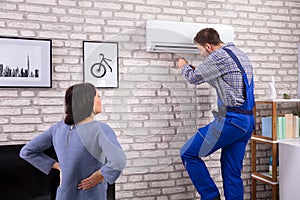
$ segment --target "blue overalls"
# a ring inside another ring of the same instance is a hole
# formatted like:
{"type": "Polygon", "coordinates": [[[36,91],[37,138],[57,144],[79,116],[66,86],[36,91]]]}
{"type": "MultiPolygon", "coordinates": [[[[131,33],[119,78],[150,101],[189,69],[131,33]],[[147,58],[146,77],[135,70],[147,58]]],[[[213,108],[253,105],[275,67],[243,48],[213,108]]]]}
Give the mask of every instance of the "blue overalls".
{"type": "Polygon", "coordinates": [[[243,105],[236,107],[225,107],[220,98],[218,97],[219,114],[214,113],[214,120],[206,126],[198,129],[197,133],[185,143],[180,152],[180,156],[193,183],[198,192],[201,196],[201,200],[210,200],[218,197],[219,193],[218,189],[211,177],[204,162],[202,161],[201,157],[205,157],[219,149],[222,148],[220,161],[223,181],[224,193],[226,200],[243,200],[244,193],[243,182],[241,178],[241,172],[243,165],[243,160],[247,143],[250,138],[255,125],[253,113],[254,99],[254,84],[253,77],[250,86],[246,74],[238,59],[231,50],[224,48],[225,50],[235,62],[242,73],[244,86],[245,86],[245,100],[243,105]]]}

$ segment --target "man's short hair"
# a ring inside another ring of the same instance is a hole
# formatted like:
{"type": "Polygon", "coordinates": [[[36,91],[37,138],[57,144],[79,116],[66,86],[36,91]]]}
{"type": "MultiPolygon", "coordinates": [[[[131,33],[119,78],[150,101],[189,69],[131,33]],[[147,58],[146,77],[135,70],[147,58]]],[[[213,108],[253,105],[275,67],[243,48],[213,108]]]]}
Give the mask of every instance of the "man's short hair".
{"type": "Polygon", "coordinates": [[[199,31],[194,38],[194,42],[200,44],[201,46],[205,46],[206,43],[214,45],[219,45],[217,44],[223,43],[220,39],[218,32],[215,29],[211,28],[206,28],[199,31]]]}

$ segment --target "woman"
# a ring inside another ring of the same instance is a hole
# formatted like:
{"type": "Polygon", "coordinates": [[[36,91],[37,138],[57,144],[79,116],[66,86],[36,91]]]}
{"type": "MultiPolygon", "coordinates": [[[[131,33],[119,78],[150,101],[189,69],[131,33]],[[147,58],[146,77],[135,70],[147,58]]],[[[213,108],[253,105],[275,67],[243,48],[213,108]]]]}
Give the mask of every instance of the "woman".
{"type": "Polygon", "coordinates": [[[107,181],[110,184],[114,183],[120,175],[126,164],[126,157],[121,147],[116,138],[114,131],[106,124],[94,120],[95,115],[102,112],[102,108],[100,96],[93,85],[88,83],[82,83],[70,87],[66,90],[65,97],[65,119],[54,125],[40,135],[35,138],[23,147],[19,156],[27,161],[44,173],[48,174],[52,168],[60,171],[61,182],[57,190],[56,200],[106,200],[107,181]],[[44,154],[43,151],[47,149],[53,145],[58,158],[58,162],[44,154]]]}

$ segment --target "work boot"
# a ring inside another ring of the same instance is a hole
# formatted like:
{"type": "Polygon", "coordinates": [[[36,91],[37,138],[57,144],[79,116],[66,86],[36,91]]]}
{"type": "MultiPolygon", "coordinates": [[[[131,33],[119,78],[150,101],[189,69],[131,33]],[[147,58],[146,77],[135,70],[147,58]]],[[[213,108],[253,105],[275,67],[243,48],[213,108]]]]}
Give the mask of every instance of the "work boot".
{"type": "Polygon", "coordinates": [[[213,199],[211,200],[221,200],[220,195],[219,195],[213,199]]]}

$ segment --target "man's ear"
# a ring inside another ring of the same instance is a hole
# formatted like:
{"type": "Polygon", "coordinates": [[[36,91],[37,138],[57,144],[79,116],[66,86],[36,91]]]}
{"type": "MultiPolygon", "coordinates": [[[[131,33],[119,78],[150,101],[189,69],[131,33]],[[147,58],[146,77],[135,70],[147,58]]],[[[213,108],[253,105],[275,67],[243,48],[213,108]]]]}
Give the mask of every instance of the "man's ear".
{"type": "Polygon", "coordinates": [[[205,44],[205,48],[208,52],[212,52],[213,50],[213,48],[211,44],[207,43],[205,44]]]}

